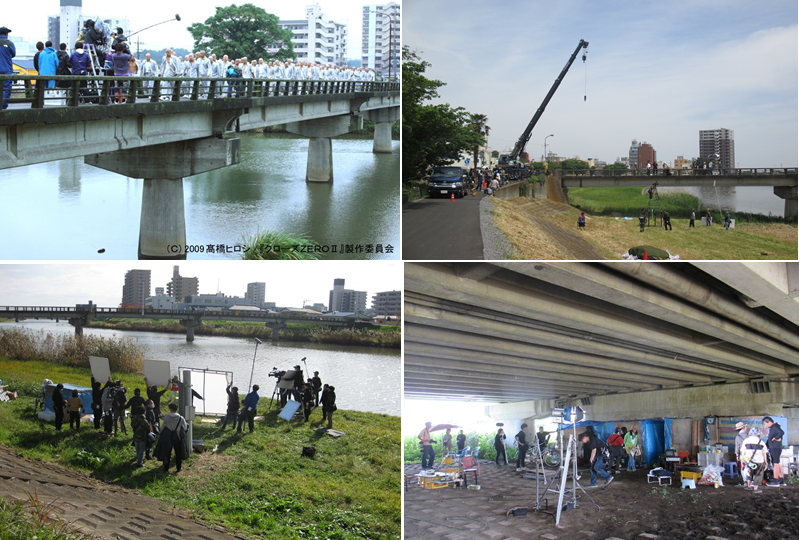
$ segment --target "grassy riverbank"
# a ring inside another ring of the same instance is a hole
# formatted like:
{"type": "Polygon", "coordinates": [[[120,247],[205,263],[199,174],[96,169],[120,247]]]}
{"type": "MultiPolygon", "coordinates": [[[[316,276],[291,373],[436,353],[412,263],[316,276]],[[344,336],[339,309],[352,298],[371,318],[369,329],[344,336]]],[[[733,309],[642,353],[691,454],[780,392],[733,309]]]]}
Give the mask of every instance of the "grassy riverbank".
{"type": "MultiPolygon", "coordinates": [[[[256,423],[255,434],[236,434],[229,429],[223,432],[216,425],[194,420],[194,439],[204,439],[207,452],[194,455],[186,462],[183,473],[164,475],[157,463],[151,461],[142,469],[133,469],[134,455],[130,435],[106,439],[84,422],[80,433],[56,432],[52,425],[40,422],[33,417],[34,392],[45,376],[65,382],[88,384],[89,369],[60,366],[40,362],[19,362],[0,357],[0,376],[10,388],[22,392],[19,400],[0,404],[0,444],[12,447],[21,455],[89,472],[99,479],[134,489],[162,501],[163,506],[183,509],[202,522],[220,525],[249,537],[298,539],[302,538],[369,539],[399,538],[401,525],[400,452],[400,418],[392,416],[340,410],[336,412],[334,427],[346,434],[338,439],[318,434],[312,429],[321,426],[321,411],[315,409],[308,424],[297,419],[287,422],[278,419],[274,410],[267,412],[265,406],[258,408],[264,419],[256,423]],[[314,459],[301,458],[302,446],[316,446],[317,453],[314,459]]],[[[122,376],[123,382],[132,387],[144,385],[139,376],[122,376]]]]}
{"type": "MultiPolygon", "coordinates": [[[[648,207],[649,200],[647,195],[642,195],[643,187],[612,187],[608,188],[569,188],[568,195],[570,204],[576,208],[593,215],[628,217],[636,218],[642,209],[648,207]]],[[[707,212],[708,205],[703,205],[699,198],[687,192],[673,191],[660,192],[660,200],[662,209],[667,210],[672,218],[689,218],[691,210],[696,211],[697,220],[707,212]]],[[[797,225],[796,219],[741,212],[730,212],[737,223],[781,223],[797,225]]],[[[714,222],[721,223],[723,219],[723,211],[710,207],[714,222]]]]}
{"type": "MultiPolygon", "coordinates": [[[[338,345],[389,348],[399,349],[401,345],[401,326],[371,326],[360,329],[338,329],[323,325],[303,324],[290,324],[279,332],[280,341],[333,344],[338,345]]],[[[272,340],[272,330],[262,323],[250,322],[203,321],[201,325],[195,328],[195,335],[250,338],[255,337],[264,340],[272,340]]],[[[123,331],[137,331],[185,334],[186,330],[177,320],[165,319],[128,319],[120,318],[91,322],[90,327],[97,328],[105,328],[123,331]]]]}
{"type": "Polygon", "coordinates": [[[540,204],[522,198],[505,201],[495,200],[495,222],[514,248],[518,258],[530,260],[551,260],[585,259],[575,255],[570,238],[576,238],[589,243],[596,252],[608,259],[620,259],[629,248],[642,245],[652,245],[688,260],[797,260],[797,226],[784,224],[736,223],[736,229],[726,230],[714,220],[713,227],[702,227],[698,219],[695,228],[689,228],[687,219],[672,219],[673,231],[667,231],[661,227],[648,227],[644,233],[640,232],[637,218],[631,221],[587,213],[585,233],[577,231],[577,219],[581,211],[570,206],[553,203],[540,204]]]}

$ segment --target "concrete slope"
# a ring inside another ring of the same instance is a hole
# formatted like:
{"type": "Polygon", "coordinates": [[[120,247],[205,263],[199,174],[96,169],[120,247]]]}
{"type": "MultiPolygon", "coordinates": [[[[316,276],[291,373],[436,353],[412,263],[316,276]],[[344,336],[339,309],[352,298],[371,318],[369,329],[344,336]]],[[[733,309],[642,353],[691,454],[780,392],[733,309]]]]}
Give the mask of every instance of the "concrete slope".
{"type": "Polygon", "coordinates": [[[170,540],[189,539],[218,540],[236,538],[244,540],[245,536],[232,536],[219,529],[210,528],[181,515],[164,511],[159,508],[165,503],[131,490],[98,481],[88,475],[53,464],[36,461],[16,456],[12,449],[0,447],[0,497],[12,502],[21,500],[26,501],[33,495],[44,505],[50,505],[59,518],[96,537],[128,540],[156,538],[170,540]]]}

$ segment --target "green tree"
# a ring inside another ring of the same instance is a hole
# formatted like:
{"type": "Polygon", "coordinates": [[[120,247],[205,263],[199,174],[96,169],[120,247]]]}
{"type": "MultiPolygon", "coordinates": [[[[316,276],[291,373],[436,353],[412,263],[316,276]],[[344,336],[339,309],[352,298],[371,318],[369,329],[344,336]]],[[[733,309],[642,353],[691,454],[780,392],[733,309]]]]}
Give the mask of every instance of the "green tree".
{"type": "Polygon", "coordinates": [[[618,162],[608,165],[607,165],[603,168],[606,170],[627,170],[628,168],[627,163],[618,162]]]}
{"type": "Polygon", "coordinates": [[[482,114],[469,114],[469,124],[471,128],[476,134],[480,136],[481,141],[473,146],[473,168],[476,169],[478,164],[479,146],[485,144],[491,128],[486,125],[487,120],[487,116],[482,114]]]}
{"type": "Polygon", "coordinates": [[[471,114],[461,107],[453,107],[448,104],[431,104],[427,102],[439,97],[437,89],[446,84],[442,81],[426,78],[423,73],[430,64],[424,61],[414,52],[404,45],[402,53],[403,60],[402,71],[402,138],[403,142],[402,155],[403,163],[402,172],[404,185],[410,186],[421,177],[432,167],[447,164],[457,160],[461,153],[473,150],[475,146],[484,143],[484,138],[474,130],[470,123],[471,114]]]}
{"type": "Polygon", "coordinates": [[[584,161],[577,159],[566,159],[561,162],[561,166],[563,170],[588,170],[590,167],[588,163],[584,161]]]}
{"type": "Polygon", "coordinates": [[[226,53],[231,59],[243,57],[250,59],[264,58],[284,60],[296,58],[291,40],[294,33],[290,30],[280,28],[278,17],[251,3],[239,6],[217,7],[215,15],[206,19],[204,23],[195,23],[187,28],[194,39],[194,50],[205,49],[209,54],[214,53],[220,58],[226,53]],[[282,44],[281,48],[273,55],[268,54],[267,49],[270,44],[282,44]]]}
{"type": "Polygon", "coordinates": [[[499,151],[497,150],[492,150],[491,155],[494,158],[498,159],[499,157],[499,151]]]}

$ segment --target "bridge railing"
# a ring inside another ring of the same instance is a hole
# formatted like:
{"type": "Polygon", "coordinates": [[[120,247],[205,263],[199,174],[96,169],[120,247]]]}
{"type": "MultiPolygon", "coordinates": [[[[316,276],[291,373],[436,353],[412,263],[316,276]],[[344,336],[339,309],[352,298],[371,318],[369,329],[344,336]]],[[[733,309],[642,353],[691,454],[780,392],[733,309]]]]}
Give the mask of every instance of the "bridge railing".
{"type": "Polygon", "coordinates": [[[567,177],[581,176],[588,177],[637,177],[648,178],[668,176],[706,176],[710,175],[737,176],[780,176],[797,175],[797,167],[780,168],[749,168],[695,169],[670,169],[667,173],[661,169],[655,172],[640,169],[628,170],[620,170],[616,169],[604,170],[562,170],[562,176],[567,177]]]}
{"type": "MultiPolygon", "coordinates": [[[[216,316],[221,317],[232,316],[240,318],[288,320],[290,319],[323,323],[328,322],[337,323],[363,322],[359,319],[353,319],[342,317],[330,317],[293,313],[267,313],[255,311],[240,311],[227,309],[221,310],[189,309],[167,309],[145,308],[145,315],[155,318],[159,315],[170,316],[216,316]]],[[[69,307],[23,306],[0,306],[0,317],[5,316],[9,318],[23,314],[39,314],[36,316],[53,316],[76,315],[90,312],[96,315],[113,316],[137,315],[141,316],[141,308],[106,308],[93,306],[69,307]]]]}
{"type": "Polygon", "coordinates": [[[102,105],[189,100],[251,98],[263,98],[287,96],[332,95],[363,93],[400,92],[400,82],[366,81],[345,81],[221,78],[141,77],[137,76],[119,77],[66,75],[62,76],[0,75],[0,82],[11,79],[12,85],[9,103],[30,103],[32,108],[42,108],[48,106],[63,106],[76,107],[80,105],[97,104],[102,105]]]}

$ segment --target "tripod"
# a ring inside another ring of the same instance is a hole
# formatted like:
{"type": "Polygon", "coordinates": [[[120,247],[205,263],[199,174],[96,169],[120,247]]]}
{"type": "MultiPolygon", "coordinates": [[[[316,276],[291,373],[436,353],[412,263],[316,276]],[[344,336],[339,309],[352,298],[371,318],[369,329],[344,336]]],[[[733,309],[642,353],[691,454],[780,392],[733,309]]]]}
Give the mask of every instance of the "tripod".
{"type": "MultiPolygon", "coordinates": [[[[573,432],[569,437],[565,458],[562,462],[559,471],[559,483],[560,487],[557,491],[559,494],[558,505],[555,522],[556,526],[559,526],[560,517],[563,509],[563,500],[565,495],[570,492],[571,494],[571,502],[567,503],[567,509],[577,508],[577,490],[579,489],[593,503],[600,509],[602,509],[585,490],[580,484],[578,480],[579,477],[577,473],[576,436],[573,432]],[[568,491],[566,485],[570,465],[572,468],[572,487],[568,491]]],[[[576,421],[573,425],[574,432],[576,430],[576,421]]],[[[560,435],[561,441],[563,436],[561,430],[560,435]]]]}

